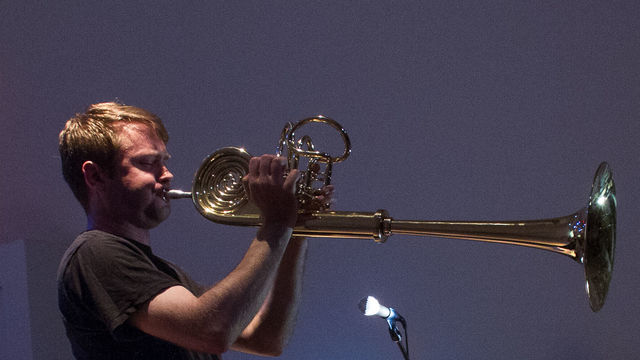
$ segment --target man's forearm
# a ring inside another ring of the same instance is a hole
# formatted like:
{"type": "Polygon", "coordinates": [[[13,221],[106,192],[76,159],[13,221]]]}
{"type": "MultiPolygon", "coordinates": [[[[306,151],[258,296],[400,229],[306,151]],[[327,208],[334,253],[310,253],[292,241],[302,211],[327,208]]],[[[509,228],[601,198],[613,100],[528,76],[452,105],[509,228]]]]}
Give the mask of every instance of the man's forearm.
{"type": "Polygon", "coordinates": [[[302,286],[305,262],[308,244],[305,238],[292,238],[282,260],[271,292],[258,313],[234,345],[234,349],[266,355],[279,355],[293,333],[297,315],[302,296],[302,286]]]}
{"type": "Polygon", "coordinates": [[[238,265],[228,276],[215,286],[218,299],[214,301],[218,310],[226,309],[229,315],[225,326],[228,331],[229,339],[233,342],[252,321],[263,305],[272,289],[271,285],[279,275],[281,259],[285,256],[288,250],[284,250],[279,246],[274,247],[272,242],[261,241],[261,237],[266,236],[270,237],[280,235],[260,233],[265,230],[265,226],[258,231],[257,238],[253,241],[243,260],[238,265]],[[266,245],[269,247],[272,253],[269,257],[270,259],[263,258],[265,250],[258,250],[266,245]],[[280,253],[279,257],[273,253],[280,253]]]}

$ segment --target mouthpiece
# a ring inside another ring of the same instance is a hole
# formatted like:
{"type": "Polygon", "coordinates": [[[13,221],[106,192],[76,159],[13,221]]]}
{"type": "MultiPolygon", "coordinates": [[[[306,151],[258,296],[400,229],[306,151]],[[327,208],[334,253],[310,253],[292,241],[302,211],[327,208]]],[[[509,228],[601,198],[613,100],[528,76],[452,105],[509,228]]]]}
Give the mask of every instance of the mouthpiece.
{"type": "Polygon", "coordinates": [[[192,194],[191,192],[187,192],[180,190],[173,190],[165,191],[165,196],[170,199],[192,198],[192,194]]]}

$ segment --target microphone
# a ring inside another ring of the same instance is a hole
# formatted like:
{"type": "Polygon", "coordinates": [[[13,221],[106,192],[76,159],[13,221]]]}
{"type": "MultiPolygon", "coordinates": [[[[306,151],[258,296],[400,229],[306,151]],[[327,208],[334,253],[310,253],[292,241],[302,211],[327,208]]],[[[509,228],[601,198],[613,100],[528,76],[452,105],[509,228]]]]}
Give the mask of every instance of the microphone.
{"type": "Polygon", "coordinates": [[[398,342],[401,340],[401,336],[396,324],[396,321],[400,321],[406,329],[406,323],[405,319],[392,308],[387,307],[379,303],[379,302],[374,296],[367,296],[360,301],[359,308],[365,316],[372,316],[376,315],[386,319],[389,326],[389,330],[393,341],[398,342]]]}
{"type": "Polygon", "coordinates": [[[376,315],[385,318],[389,317],[391,313],[390,309],[380,304],[376,298],[372,296],[367,296],[361,300],[359,304],[359,308],[365,316],[371,316],[376,315]]]}

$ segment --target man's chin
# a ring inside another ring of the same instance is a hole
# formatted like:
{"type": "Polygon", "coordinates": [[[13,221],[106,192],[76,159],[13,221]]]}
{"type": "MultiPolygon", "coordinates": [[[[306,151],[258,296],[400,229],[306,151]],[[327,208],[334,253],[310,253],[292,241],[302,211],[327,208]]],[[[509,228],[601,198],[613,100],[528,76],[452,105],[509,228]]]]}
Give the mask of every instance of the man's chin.
{"type": "Polygon", "coordinates": [[[171,213],[171,208],[168,204],[166,207],[160,210],[157,217],[158,221],[158,225],[162,222],[168,219],[171,213]]]}
{"type": "Polygon", "coordinates": [[[149,229],[154,228],[158,226],[170,216],[171,210],[170,206],[167,204],[166,206],[159,208],[154,208],[152,212],[147,213],[147,224],[149,229]]]}

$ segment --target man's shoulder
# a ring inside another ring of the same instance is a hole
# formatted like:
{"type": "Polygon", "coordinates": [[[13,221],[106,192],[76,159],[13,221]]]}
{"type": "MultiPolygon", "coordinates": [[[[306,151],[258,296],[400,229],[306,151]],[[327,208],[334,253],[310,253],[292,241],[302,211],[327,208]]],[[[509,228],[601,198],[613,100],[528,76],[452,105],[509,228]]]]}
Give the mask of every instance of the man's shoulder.
{"type": "Polygon", "coordinates": [[[78,253],[91,253],[110,246],[110,244],[116,245],[125,240],[112,234],[97,230],[90,230],[82,233],[77,236],[67,249],[62,259],[72,258],[78,253]]]}
{"type": "Polygon", "coordinates": [[[77,251],[79,249],[84,249],[84,251],[90,250],[116,248],[122,248],[122,247],[140,250],[140,246],[133,241],[120,236],[99,230],[89,230],[78,235],[69,248],[69,249],[77,251]]]}
{"type": "Polygon", "coordinates": [[[129,254],[129,256],[137,258],[144,257],[144,252],[131,241],[119,236],[106,232],[98,230],[91,230],[80,233],[67,249],[62,257],[58,273],[59,277],[66,270],[71,263],[78,265],[85,264],[94,264],[109,261],[114,254],[129,254]]]}

